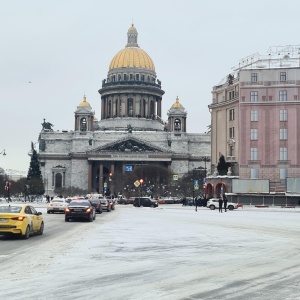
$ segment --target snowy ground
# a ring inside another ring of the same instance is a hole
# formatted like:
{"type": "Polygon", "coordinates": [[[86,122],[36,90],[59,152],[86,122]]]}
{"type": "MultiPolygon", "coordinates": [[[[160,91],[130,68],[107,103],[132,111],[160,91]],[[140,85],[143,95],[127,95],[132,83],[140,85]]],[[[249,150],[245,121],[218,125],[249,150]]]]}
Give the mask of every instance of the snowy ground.
{"type": "Polygon", "coordinates": [[[46,224],[45,235],[41,237],[32,237],[27,241],[0,239],[0,299],[10,300],[19,299],[60,299],[147,300],[160,299],[164,300],[189,299],[242,299],[283,300],[300,299],[300,285],[299,281],[300,265],[300,209],[262,208],[245,207],[239,210],[220,213],[202,207],[197,213],[192,207],[183,207],[179,205],[162,205],[156,209],[118,205],[115,212],[99,214],[93,223],[77,222],[65,223],[62,215],[44,215],[46,224]],[[58,234],[50,230],[52,226],[60,228],[58,234]],[[14,252],[8,247],[14,245],[14,252]]]}

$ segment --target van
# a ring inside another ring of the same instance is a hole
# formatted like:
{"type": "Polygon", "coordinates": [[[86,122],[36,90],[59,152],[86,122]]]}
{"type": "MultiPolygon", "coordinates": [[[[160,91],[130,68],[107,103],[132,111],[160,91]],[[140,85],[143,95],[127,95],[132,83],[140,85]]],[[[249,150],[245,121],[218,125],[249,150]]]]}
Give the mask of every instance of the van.
{"type": "Polygon", "coordinates": [[[149,197],[135,197],[133,204],[133,206],[138,207],[142,207],[140,206],[147,207],[158,207],[158,202],[156,200],[152,199],[149,197]]]}

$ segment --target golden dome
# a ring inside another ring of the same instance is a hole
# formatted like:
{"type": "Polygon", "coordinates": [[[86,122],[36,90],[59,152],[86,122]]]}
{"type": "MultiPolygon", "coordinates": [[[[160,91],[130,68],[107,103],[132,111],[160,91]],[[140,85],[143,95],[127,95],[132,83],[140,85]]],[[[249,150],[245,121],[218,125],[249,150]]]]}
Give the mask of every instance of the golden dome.
{"type": "Polygon", "coordinates": [[[79,105],[81,107],[90,107],[90,105],[86,100],[86,95],[85,97],[84,95],[83,100],[79,105]]]}
{"type": "Polygon", "coordinates": [[[126,47],[126,48],[119,51],[113,58],[109,66],[109,70],[111,70],[117,68],[123,68],[134,67],[148,69],[155,71],[155,67],[153,62],[149,55],[143,50],[138,47],[126,47]]]}
{"type": "Polygon", "coordinates": [[[135,25],[133,23],[132,25],[128,30],[128,32],[132,32],[137,33],[137,29],[133,26],[135,25]]]}
{"type": "Polygon", "coordinates": [[[172,108],[183,108],[183,106],[180,102],[179,104],[179,99],[177,95],[176,100],[176,101],[172,106],[172,108]]]}

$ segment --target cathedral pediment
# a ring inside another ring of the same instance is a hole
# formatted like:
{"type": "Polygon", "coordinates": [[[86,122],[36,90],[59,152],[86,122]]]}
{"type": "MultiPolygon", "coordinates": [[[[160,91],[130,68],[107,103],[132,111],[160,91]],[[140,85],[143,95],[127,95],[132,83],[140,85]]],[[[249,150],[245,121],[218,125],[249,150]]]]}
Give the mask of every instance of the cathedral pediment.
{"type": "Polygon", "coordinates": [[[163,153],[168,152],[161,148],[150,144],[150,143],[138,139],[132,138],[124,138],[126,139],[116,141],[97,148],[91,151],[92,152],[115,152],[134,153],[163,153]]]}

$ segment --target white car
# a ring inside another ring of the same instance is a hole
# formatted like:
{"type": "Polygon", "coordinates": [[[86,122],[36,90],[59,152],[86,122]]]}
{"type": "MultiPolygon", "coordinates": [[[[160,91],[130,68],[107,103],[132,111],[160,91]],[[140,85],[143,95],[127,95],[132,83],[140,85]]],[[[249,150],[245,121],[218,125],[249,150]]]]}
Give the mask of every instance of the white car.
{"type": "MultiPolygon", "coordinates": [[[[212,198],[207,201],[207,207],[211,209],[212,210],[216,209],[217,208],[218,210],[219,206],[219,199],[217,198],[212,198]]],[[[238,208],[238,204],[237,203],[229,202],[228,200],[227,205],[227,209],[230,210],[236,209],[238,208]]],[[[223,206],[222,208],[224,208],[224,203],[223,206]]]]}
{"type": "Polygon", "coordinates": [[[69,206],[69,201],[63,198],[54,198],[47,206],[47,212],[48,214],[56,212],[62,212],[64,213],[66,208],[69,206]]]}

